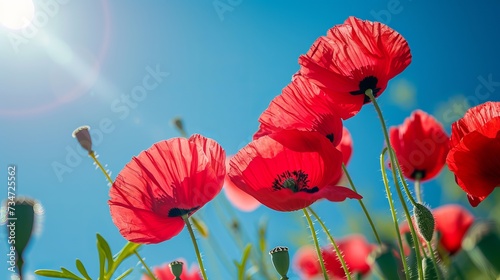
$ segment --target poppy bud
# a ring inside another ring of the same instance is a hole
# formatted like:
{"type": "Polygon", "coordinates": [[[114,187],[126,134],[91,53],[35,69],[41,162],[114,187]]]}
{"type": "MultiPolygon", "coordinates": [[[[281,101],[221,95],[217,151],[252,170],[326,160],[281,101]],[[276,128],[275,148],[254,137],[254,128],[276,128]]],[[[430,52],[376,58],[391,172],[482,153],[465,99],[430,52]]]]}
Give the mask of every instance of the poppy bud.
{"type": "Polygon", "coordinates": [[[81,126],[73,131],[72,136],[77,139],[79,143],[84,149],[90,153],[92,153],[93,152],[92,147],[92,142],[91,137],[89,131],[90,127],[88,126],[81,126]]]}
{"type": "Polygon", "coordinates": [[[398,273],[398,269],[394,268],[399,267],[399,263],[394,254],[392,249],[387,246],[383,244],[375,249],[370,255],[368,259],[370,265],[374,267],[375,271],[384,279],[400,279],[398,273]]]}
{"type": "Polygon", "coordinates": [[[179,261],[174,261],[169,264],[172,273],[175,277],[175,279],[173,280],[181,280],[180,276],[181,276],[183,268],[183,262],[179,261]]]}
{"type": "Polygon", "coordinates": [[[424,279],[427,280],[443,279],[443,277],[440,272],[438,267],[438,269],[437,270],[431,258],[427,257],[424,257],[422,261],[422,266],[424,274],[424,279]]]}
{"type": "Polygon", "coordinates": [[[271,250],[269,253],[271,256],[272,261],[274,266],[276,270],[280,275],[281,276],[281,280],[285,280],[288,279],[287,274],[289,267],[289,256],[288,247],[278,246],[271,250]]]}
{"type": "Polygon", "coordinates": [[[434,218],[433,215],[429,209],[425,206],[421,204],[417,203],[416,203],[413,211],[417,226],[419,232],[424,239],[429,242],[432,240],[435,224],[434,218]]]}

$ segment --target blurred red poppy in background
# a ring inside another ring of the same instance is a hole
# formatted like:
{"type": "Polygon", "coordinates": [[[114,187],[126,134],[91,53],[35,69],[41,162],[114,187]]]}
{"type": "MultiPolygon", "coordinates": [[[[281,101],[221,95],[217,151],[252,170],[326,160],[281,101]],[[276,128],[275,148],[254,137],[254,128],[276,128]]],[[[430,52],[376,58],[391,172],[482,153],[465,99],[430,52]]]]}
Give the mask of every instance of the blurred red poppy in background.
{"type": "Polygon", "coordinates": [[[319,37],[306,54],[299,57],[300,74],[308,78],[326,92],[335,105],[343,119],[350,118],[360,111],[362,106],[370,101],[365,94],[366,90],[372,89],[374,97],[378,96],[386,89],[388,81],[403,71],[411,63],[411,54],[407,41],[398,33],[386,25],[378,22],[364,21],[354,17],[349,17],[343,24],[337,25],[330,29],[325,36],[319,37]]]}
{"type": "MultiPolygon", "coordinates": [[[[171,273],[170,263],[167,263],[161,266],[153,268],[153,272],[158,280],[171,280],[176,279],[172,272],[171,273]]],[[[203,280],[201,273],[197,265],[192,265],[189,271],[185,266],[181,274],[179,279],[186,280],[203,280]]],[[[149,276],[145,275],[142,278],[142,280],[153,280],[149,276]]],[[[184,264],[188,263],[184,260],[180,259],[179,261],[184,264]]]]}
{"type": "Polygon", "coordinates": [[[323,198],[336,202],[351,198],[361,199],[360,195],[348,188],[332,185],[338,182],[342,174],[341,166],[342,160],[342,154],[330,142],[327,138],[317,132],[313,132],[293,130],[284,130],[279,132],[264,136],[253,141],[238,152],[230,161],[229,178],[241,189],[255,198],[268,207],[278,211],[292,211],[302,209],[323,198]]]}
{"type": "MultiPolygon", "coordinates": [[[[223,190],[227,198],[233,206],[240,210],[245,212],[249,212],[253,211],[261,205],[260,202],[250,195],[246,193],[236,186],[231,180],[227,174],[226,173],[223,190]]],[[[226,160],[226,167],[229,171],[229,162],[232,156],[228,156],[226,160]]]]}
{"type": "Polygon", "coordinates": [[[426,181],[431,179],[438,175],[445,163],[447,154],[449,150],[449,141],[448,136],[440,123],[432,116],[420,110],[416,110],[406,119],[402,125],[395,127],[391,127],[389,131],[391,145],[395,151],[405,177],[412,180],[420,179],[420,181],[426,181]]]}
{"type": "Polygon", "coordinates": [[[109,202],[112,219],[120,232],[127,240],[138,243],[158,243],[169,239],[178,234],[184,227],[183,215],[191,215],[216,196],[221,190],[226,172],[225,165],[225,153],[221,146],[213,140],[199,135],[194,135],[189,138],[175,138],[159,142],[132,159],[118,175],[110,190],[110,198],[109,202]]]}
{"type": "Polygon", "coordinates": [[[449,204],[438,207],[432,211],[434,216],[436,225],[436,231],[440,233],[441,235],[440,243],[445,250],[452,254],[454,254],[461,249],[462,240],[467,232],[474,222],[474,216],[466,209],[460,205],[454,204],[449,204]]]}
{"type": "MultiPolygon", "coordinates": [[[[371,268],[368,262],[368,258],[371,252],[375,249],[375,245],[368,243],[364,236],[357,234],[353,234],[336,241],[339,248],[343,253],[343,256],[346,263],[351,274],[358,273],[356,274],[364,275],[369,272],[371,268]]],[[[321,268],[315,248],[312,246],[302,246],[297,252],[294,257],[293,263],[295,268],[304,280],[318,279],[317,277],[322,276],[321,268]]],[[[321,248],[326,270],[331,278],[338,279],[336,278],[346,279],[346,276],[339,260],[332,245],[321,248]]]]}
{"type": "Polygon", "coordinates": [[[450,170],[454,173],[457,184],[466,192],[470,204],[475,207],[496,189],[500,184],[500,102],[487,102],[470,109],[465,113],[464,117],[452,124],[452,133],[450,143],[450,149],[446,161],[450,170]]]}
{"type": "Polygon", "coordinates": [[[329,104],[325,103],[325,94],[316,86],[303,77],[297,77],[288,86],[283,89],[282,93],[273,99],[267,109],[261,115],[259,119],[260,125],[259,130],[255,133],[254,138],[255,139],[268,134],[282,130],[289,130],[294,129],[308,131],[317,131],[328,138],[334,145],[338,145],[342,136],[342,121],[340,117],[329,104]]]}

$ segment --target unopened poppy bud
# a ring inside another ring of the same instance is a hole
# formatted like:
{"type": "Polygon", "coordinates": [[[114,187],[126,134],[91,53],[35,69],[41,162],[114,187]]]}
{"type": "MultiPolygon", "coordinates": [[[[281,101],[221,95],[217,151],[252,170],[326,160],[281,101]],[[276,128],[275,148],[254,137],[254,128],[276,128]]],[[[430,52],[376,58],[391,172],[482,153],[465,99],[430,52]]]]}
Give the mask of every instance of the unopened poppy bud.
{"type": "Polygon", "coordinates": [[[91,153],[93,152],[92,147],[92,142],[91,137],[89,131],[90,127],[88,126],[81,126],[73,131],[72,135],[87,152],[91,153]]]}
{"type": "Polygon", "coordinates": [[[181,135],[186,136],[186,132],[185,131],[183,122],[181,118],[179,117],[175,117],[177,118],[172,119],[172,123],[175,127],[180,133],[181,135]]]}
{"type": "Polygon", "coordinates": [[[26,198],[15,198],[13,199],[7,199],[5,208],[6,212],[6,218],[5,216],[8,240],[11,250],[9,254],[15,255],[17,268],[19,275],[22,275],[22,270],[24,262],[23,258],[23,254],[31,238],[35,220],[35,205],[38,203],[34,200],[26,198]]]}
{"type": "Polygon", "coordinates": [[[279,279],[283,280],[290,279],[287,277],[287,273],[289,268],[289,256],[288,247],[278,246],[271,250],[269,253],[271,256],[272,261],[275,268],[278,273],[282,277],[279,279]]]}
{"type": "Polygon", "coordinates": [[[175,279],[173,280],[181,280],[180,276],[181,276],[183,268],[183,262],[179,261],[174,261],[169,264],[172,273],[175,277],[175,279]]]}
{"type": "Polygon", "coordinates": [[[477,266],[484,271],[489,271],[494,270],[499,276],[500,272],[500,258],[498,258],[498,251],[500,247],[500,238],[498,230],[493,222],[487,221],[478,221],[468,232],[462,243],[462,247],[468,254],[477,266]]]}
{"type": "Polygon", "coordinates": [[[425,206],[421,204],[417,203],[416,202],[413,212],[414,212],[414,216],[417,224],[417,228],[422,237],[427,241],[430,242],[432,239],[434,231],[435,223],[433,215],[429,209],[425,206]]]}

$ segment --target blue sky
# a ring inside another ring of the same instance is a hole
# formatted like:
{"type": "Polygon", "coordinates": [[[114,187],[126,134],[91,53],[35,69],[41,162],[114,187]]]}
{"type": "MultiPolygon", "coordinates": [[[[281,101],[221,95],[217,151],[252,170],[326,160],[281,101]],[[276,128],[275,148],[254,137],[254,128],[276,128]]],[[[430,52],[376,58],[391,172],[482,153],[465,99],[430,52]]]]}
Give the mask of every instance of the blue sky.
{"type": "MultiPolygon", "coordinates": [[[[126,243],[112,222],[107,204],[108,187],[104,178],[70,135],[80,125],[90,125],[94,134],[95,149],[114,177],[131,158],[158,141],[179,136],[171,123],[172,117],[183,117],[188,133],[200,133],[219,142],[229,154],[234,154],[250,140],[258,125],[257,118],[270,102],[289,82],[292,74],[298,70],[297,56],[306,52],[316,38],[351,15],[388,24],[407,38],[414,59],[405,71],[391,81],[379,100],[389,125],[398,125],[415,109],[419,108],[436,116],[449,132],[451,122],[460,117],[466,107],[492,100],[500,100],[499,38],[498,1],[490,0],[473,3],[468,1],[452,4],[441,2],[403,0],[375,1],[272,1],[254,0],[113,2],[109,1],[35,0],[37,20],[30,28],[16,32],[0,25],[0,97],[0,122],[4,132],[0,142],[0,158],[7,177],[7,164],[18,166],[18,196],[28,196],[41,201],[45,211],[38,232],[25,256],[28,272],[43,268],[57,269],[61,266],[73,269],[75,259],[80,257],[94,276],[97,272],[97,253],[95,249],[95,233],[101,233],[116,252],[126,243]],[[137,92],[149,75],[147,91],[137,92]]],[[[354,154],[349,168],[360,191],[382,221],[390,218],[381,183],[378,157],[383,141],[373,107],[369,104],[355,117],[345,122],[354,137],[354,154]]],[[[298,213],[277,213],[261,207],[251,214],[238,212],[251,236],[255,236],[256,225],[263,216],[269,220],[268,246],[286,245],[296,251],[293,238],[309,243],[308,231],[298,213]]],[[[373,241],[366,225],[353,222],[364,219],[355,200],[337,204],[319,202],[315,207],[337,237],[361,230],[373,241]]],[[[141,253],[152,267],[180,257],[194,263],[195,257],[185,229],[179,236],[160,244],[145,246],[141,253]]],[[[447,202],[465,203],[464,195],[442,177],[424,185],[426,202],[433,208],[447,202]]],[[[203,215],[230,259],[240,259],[235,244],[230,242],[213,207],[208,204],[203,215]]],[[[202,249],[206,257],[209,276],[230,279],[222,264],[214,261],[208,245],[202,241],[202,249]]],[[[477,215],[485,215],[489,201],[472,211],[477,215]]],[[[0,275],[10,275],[1,261],[0,275]]],[[[6,243],[0,243],[0,252],[6,251],[6,243]]],[[[3,200],[7,194],[6,186],[0,196],[3,200]]],[[[128,265],[137,265],[135,258],[128,265]]],[[[131,279],[140,277],[137,271],[131,279]]]]}

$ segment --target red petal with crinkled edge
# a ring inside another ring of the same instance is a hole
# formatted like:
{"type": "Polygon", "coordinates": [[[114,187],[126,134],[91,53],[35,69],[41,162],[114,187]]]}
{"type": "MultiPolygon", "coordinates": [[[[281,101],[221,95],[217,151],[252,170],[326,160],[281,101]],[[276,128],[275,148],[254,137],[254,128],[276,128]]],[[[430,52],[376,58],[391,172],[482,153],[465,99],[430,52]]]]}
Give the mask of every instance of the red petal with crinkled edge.
{"type": "Polygon", "coordinates": [[[462,138],[471,132],[478,130],[483,134],[491,138],[495,138],[500,128],[500,102],[487,102],[469,109],[465,114],[464,117],[452,124],[452,131],[450,147],[454,147],[458,145],[462,138]],[[486,126],[487,122],[495,121],[495,124],[486,126]]]}
{"type": "Polygon", "coordinates": [[[159,142],[132,159],[118,175],[110,191],[110,198],[109,202],[112,219],[122,235],[129,241],[140,243],[158,243],[171,238],[176,235],[182,230],[184,223],[181,217],[169,216],[170,210],[175,209],[189,210],[190,215],[216,196],[221,191],[225,173],[225,154],[221,147],[215,141],[196,135],[189,139],[181,138],[175,138],[159,142]]]}
{"type": "Polygon", "coordinates": [[[416,170],[422,172],[423,176],[420,180],[425,181],[432,179],[440,172],[445,163],[447,154],[449,150],[449,143],[448,136],[440,123],[432,116],[420,110],[416,110],[406,119],[402,125],[390,128],[390,141],[392,146],[395,151],[405,177],[415,181],[416,170]]]}
{"type": "Polygon", "coordinates": [[[347,198],[362,198],[358,194],[348,189],[329,185],[337,182],[342,174],[341,170],[342,154],[323,136],[316,132],[289,130],[284,130],[279,132],[265,136],[253,141],[237,153],[230,161],[229,177],[238,187],[258,200],[269,208],[279,211],[292,211],[301,209],[310,205],[319,199],[324,198],[334,201],[341,201],[347,198]],[[303,190],[295,192],[287,188],[273,188],[277,182],[282,182],[283,178],[289,178],[293,172],[304,175],[306,184],[303,190]]]}
{"type": "Polygon", "coordinates": [[[344,120],[353,116],[361,109],[363,104],[368,102],[360,83],[366,78],[371,76],[377,78],[374,95],[378,96],[386,89],[388,81],[404,70],[411,63],[411,55],[409,47],[405,39],[398,33],[386,25],[376,22],[364,21],[351,16],[343,24],[335,26],[328,31],[327,36],[319,37],[306,54],[299,56],[300,74],[308,78],[326,92],[341,110],[340,115],[344,120]],[[353,95],[352,92],[360,92],[353,95]]]}
{"type": "MultiPolygon", "coordinates": [[[[230,203],[238,209],[245,212],[249,212],[253,211],[261,205],[260,202],[250,195],[246,193],[236,186],[226,174],[223,190],[226,196],[230,203]]],[[[229,163],[232,156],[229,156],[226,161],[226,167],[229,171],[229,163]]]]}
{"type": "Polygon", "coordinates": [[[309,131],[316,131],[327,137],[332,141],[333,145],[338,145],[342,136],[342,120],[329,103],[325,102],[327,99],[324,93],[316,86],[303,77],[297,76],[288,86],[283,89],[282,93],[273,99],[267,109],[260,116],[259,121],[261,124],[259,129],[254,136],[254,139],[282,130],[289,130],[293,129],[309,131]]]}

